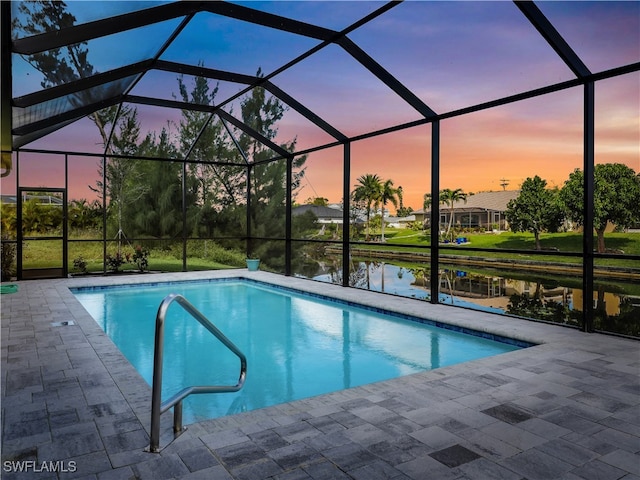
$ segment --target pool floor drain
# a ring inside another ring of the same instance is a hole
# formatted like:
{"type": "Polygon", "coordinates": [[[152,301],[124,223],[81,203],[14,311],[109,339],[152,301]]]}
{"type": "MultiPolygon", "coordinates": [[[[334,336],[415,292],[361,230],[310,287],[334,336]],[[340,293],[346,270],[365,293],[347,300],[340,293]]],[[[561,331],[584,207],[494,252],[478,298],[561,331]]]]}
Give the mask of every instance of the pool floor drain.
{"type": "Polygon", "coordinates": [[[52,321],[51,326],[55,327],[66,326],[75,325],[74,321],[64,321],[60,322],[53,322],[52,321]]]}

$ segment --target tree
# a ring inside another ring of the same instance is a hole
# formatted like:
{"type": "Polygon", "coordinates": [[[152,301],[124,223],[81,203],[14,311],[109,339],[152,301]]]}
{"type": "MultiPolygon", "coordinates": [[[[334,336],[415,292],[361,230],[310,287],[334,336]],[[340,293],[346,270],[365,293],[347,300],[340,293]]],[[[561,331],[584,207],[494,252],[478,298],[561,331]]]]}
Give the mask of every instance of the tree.
{"type": "Polygon", "coordinates": [[[5,203],[0,200],[0,230],[7,238],[16,239],[17,233],[17,203],[5,203]]]}
{"type": "Polygon", "coordinates": [[[379,195],[379,201],[381,205],[382,209],[381,228],[381,240],[384,244],[385,240],[384,234],[385,222],[384,218],[386,203],[391,202],[396,208],[398,204],[398,189],[394,188],[392,180],[388,179],[385,182],[381,184],[379,195]]]}
{"type": "MultiPolygon", "coordinates": [[[[106,193],[109,197],[107,209],[108,215],[112,221],[115,215],[117,247],[117,253],[121,255],[122,243],[126,238],[125,231],[125,224],[130,218],[127,211],[128,207],[134,205],[146,192],[148,188],[142,181],[142,174],[133,160],[121,156],[129,156],[134,157],[139,154],[140,146],[140,126],[137,116],[137,111],[127,109],[127,113],[119,118],[115,126],[119,134],[113,136],[109,150],[114,156],[106,159],[105,170],[106,185],[99,179],[95,187],[91,186],[88,187],[102,196],[106,193]]],[[[102,178],[102,166],[99,167],[100,178],[102,178]]]]}
{"type": "MultiPolygon", "coordinates": [[[[610,222],[619,228],[627,228],[640,220],[640,176],[632,169],[624,164],[614,163],[594,165],[594,202],[593,223],[597,236],[597,253],[604,253],[606,249],[604,235],[607,226],[610,222]]],[[[572,172],[560,191],[560,198],[567,216],[578,225],[584,225],[584,174],[581,170],[577,169],[572,172]]]]}
{"type": "Polygon", "coordinates": [[[366,204],[366,234],[365,238],[368,242],[370,235],[370,229],[369,227],[372,207],[377,206],[380,196],[382,185],[380,177],[376,174],[364,174],[357,179],[358,184],[356,186],[353,192],[353,198],[355,202],[362,201],[366,204]]]}
{"type": "Polygon", "coordinates": [[[71,200],[68,209],[68,224],[70,228],[74,228],[79,230],[94,229],[99,229],[101,225],[102,212],[102,208],[98,200],[93,200],[90,204],[86,199],[82,198],[78,200],[71,200]]]}
{"type": "MultiPolygon", "coordinates": [[[[136,170],[140,176],[140,180],[146,187],[139,199],[127,209],[128,227],[139,236],[152,236],[156,238],[177,238],[183,233],[182,206],[182,166],[180,162],[168,160],[177,156],[176,147],[171,143],[167,129],[163,128],[159,136],[150,133],[140,145],[140,154],[146,156],[164,158],[164,161],[155,161],[135,160],[136,170]]],[[[195,223],[196,195],[195,188],[187,188],[187,232],[191,230],[195,223]]]]}
{"type": "Polygon", "coordinates": [[[450,214],[449,223],[446,232],[447,237],[450,233],[453,225],[454,218],[454,214],[455,202],[462,200],[466,204],[467,194],[461,189],[459,188],[454,190],[449,189],[445,189],[440,192],[439,199],[440,203],[446,205],[450,207],[450,214]]]}
{"type": "MultiPolygon", "coordinates": [[[[231,225],[235,226],[239,225],[237,205],[243,201],[246,182],[244,160],[234,158],[235,149],[228,137],[225,127],[219,117],[206,112],[183,109],[181,119],[178,126],[179,152],[182,157],[197,162],[187,164],[187,197],[195,196],[188,204],[190,231],[192,220],[197,230],[195,233],[210,238],[214,233],[214,227],[228,234],[227,230],[231,225]],[[241,166],[223,165],[224,162],[244,164],[241,166]]],[[[179,95],[182,102],[203,105],[214,105],[219,85],[211,87],[206,77],[195,77],[189,91],[182,76],[178,78],[179,95]]]]}
{"type": "Polygon", "coordinates": [[[547,182],[536,175],[532,178],[527,178],[522,184],[520,193],[517,198],[510,200],[505,211],[505,217],[512,232],[530,232],[534,234],[536,250],[541,250],[540,237],[541,232],[555,232],[562,223],[563,219],[563,214],[558,202],[558,189],[550,190],[546,188],[547,182]]]}
{"type": "MultiPolygon", "coordinates": [[[[252,201],[264,206],[275,201],[284,206],[286,183],[286,159],[269,162],[262,162],[274,156],[274,152],[258,140],[243,132],[240,136],[239,143],[250,162],[257,166],[252,169],[251,182],[252,201]]],[[[272,96],[267,96],[265,88],[257,87],[242,102],[241,106],[243,122],[255,131],[263,135],[270,140],[276,139],[277,131],[276,123],[283,117],[285,106],[276,98],[272,96]]],[[[299,186],[304,171],[294,175],[292,189],[296,190],[299,186]]],[[[295,150],[295,140],[279,145],[291,153],[295,150]]],[[[294,170],[302,165],[306,159],[297,158],[293,163],[294,170]]]]}
{"type": "Polygon", "coordinates": [[[432,194],[430,193],[425,193],[423,196],[423,210],[426,214],[426,211],[430,209],[432,201],[432,194]]]}
{"type": "Polygon", "coordinates": [[[396,215],[399,217],[407,217],[413,214],[413,208],[409,206],[410,207],[406,207],[405,206],[401,207],[398,207],[397,210],[396,215]]]}
{"type": "MultiPolygon", "coordinates": [[[[287,171],[289,164],[289,159],[268,160],[276,155],[268,146],[244,132],[238,133],[237,130],[234,134],[238,140],[239,149],[235,148],[232,151],[236,157],[241,157],[240,150],[249,162],[251,209],[250,207],[251,231],[253,237],[282,237],[284,232],[284,224],[287,188],[287,171]]],[[[286,111],[286,106],[277,98],[271,95],[262,87],[255,87],[241,102],[241,114],[243,123],[269,140],[274,141],[278,133],[277,125],[286,111]]],[[[284,250],[280,242],[266,242],[258,248],[249,245],[250,254],[268,259],[273,267],[284,265],[284,250]]],[[[305,172],[306,155],[296,156],[291,160],[292,178],[291,184],[292,198],[295,196],[305,172]]],[[[284,150],[291,153],[295,151],[297,139],[278,144],[284,150]]],[[[260,68],[257,73],[258,78],[263,75],[260,68]]],[[[244,158],[239,158],[238,162],[244,162],[244,158]]]]}
{"type": "Polygon", "coordinates": [[[423,207],[424,219],[422,223],[421,228],[423,230],[429,225],[431,224],[430,220],[430,216],[427,216],[427,212],[430,210],[432,202],[432,194],[430,193],[425,193],[423,196],[423,207]]]}
{"type": "MultiPolygon", "coordinates": [[[[349,203],[349,226],[350,224],[349,232],[350,240],[357,240],[360,238],[363,228],[359,221],[363,214],[366,214],[366,203],[363,199],[357,200],[353,197],[349,203]]],[[[351,196],[354,197],[353,193],[351,196]]]]}
{"type": "MultiPolygon", "coordinates": [[[[240,169],[227,168],[213,162],[233,161],[233,147],[225,134],[224,125],[218,117],[206,112],[183,109],[181,113],[182,117],[179,124],[179,150],[182,157],[189,155],[188,159],[197,162],[188,164],[189,174],[196,183],[198,192],[198,204],[202,207],[201,212],[205,214],[216,205],[235,205],[239,202],[238,193],[245,187],[245,181],[240,169]]],[[[203,105],[214,105],[219,85],[211,88],[209,81],[206,77],[194,77],[192,88],[189,92],[183,78],[178,76],[179,95],[182,102],[203,105]]],[[[201,61],[199,65],[204,66],[201,61]]]]}
{"type": "Polygon", "coordinates": [[[311,197],[306,200],[305,204],[307,205],[324,206],[328,206],[329,202],[328,198],[322,197],[311,197]]]}
{"type": "Polygon", "coordinates": [[[412,214],[413,210],[412,207],[405,207],[403,201],[403,190],[402,186],[398,186],[397,193],[398,205],[396,215],[399,217],[406,217],[412,214]]]}

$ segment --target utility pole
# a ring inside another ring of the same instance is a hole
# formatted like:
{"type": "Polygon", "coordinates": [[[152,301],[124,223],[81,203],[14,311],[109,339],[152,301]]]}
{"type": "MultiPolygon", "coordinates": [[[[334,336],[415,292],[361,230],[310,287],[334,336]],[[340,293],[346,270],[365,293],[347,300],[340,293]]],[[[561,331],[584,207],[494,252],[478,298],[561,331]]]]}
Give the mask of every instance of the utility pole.
{"type": "Polygon", "coordinates": [[[509,184],[508,181],[509,183],[508,179],[503,179],[505,178],[499,180],[502,182],[500,183],[501,187],[502,185],[503,191],[506,190],[506,186],[510,185],[509,184]]]}

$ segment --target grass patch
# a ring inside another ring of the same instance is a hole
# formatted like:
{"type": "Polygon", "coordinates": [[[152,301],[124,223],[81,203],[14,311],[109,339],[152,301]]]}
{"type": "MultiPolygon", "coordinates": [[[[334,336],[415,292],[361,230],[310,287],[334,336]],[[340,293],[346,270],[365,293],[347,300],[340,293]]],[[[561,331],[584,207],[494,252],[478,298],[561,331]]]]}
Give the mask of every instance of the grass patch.
{"type": "MultiPolygon", "coordinates": [[[[212,241],[194,240],[187,242],[187,269],[192,270],[211,270],[243,267],[245,263],[245,253],[237,250],[226,249],[212,241]]],[[[58,268],[62,266],[62,240],[34,240],[25,242],[25,247],[23,261],[23,268],[27,269],[36,268],[58,268]]],[[[103,245],[101,240],[77,241],[69,241],[68,246],[68,272],[73,273],[83,273],[77,266],[79,259],[84,263],[86,272],[100,272],[104,271],[103,258],[103,245]]],[[[174,272],[183,270],[182,253],[182,246],[181,242],[171,244],[164,240],[147,243],[158,245],[150,250],[148,270],[174,272]]],[[[117,252],[117,245],[112,241],[107,244],[107,253],[113,255],[117,252]]],[[[122,254],[133,254],[134,247],[126,244],[122,246],[122,254]]],[[[136,270],[137,266],[133,263],[124,263],[119,270],[136,270]]]]}
{"type": "MultiPolygon", "coordinates": [[[[470,247],[496,249],[535,250],[534,235],[525,233],[502,232],[498,234],[490,233],[466,233],[461,235],[469,240],[469,244],[456,245],[456,249],[464,249],[470,247]]],[[[568,232],[570,233],[541,234],[540,241],[543,249],[556,249],[561,252],[571,252],[580,253],[582,249],[583,237],[582,233],[568,232]]],[[[633,254],[640,255],[640,233],[621,233],[613,232],[605,235],[605,242],[608,249],[620,250],[627,254],[633,254]]],[[[430,240],[429,233],[402,229],[395,231],[393,235],[385,235],[388,245],[396,244],[403,245],[430,246],[430,240]]],[[[594,246],[597,239],[594,235],[594,246]]]]}
{"type": "MultiPolygon", "coordinates": [[[[558,254],[541,256],[535,252],[533,234],[506,232],[499,233],[464,233],[470,243],[463,245],[441,245],[441,255],[459,255],[491,259],[520,260],[574,264],[581,264],[581,258],[562,255],[564,253],[581,253],[583,238],[582,233],[541,234],[542,247],[547,250],[558,249],[558,254]],[[524,250],[532,253],[520,253],[475,251],[470,248],[524,250]]],[[[244,268],[245,253],[239,249],[224,248],[212,240],[190,240],[187,244],[187,269],[194,270],[244,268]]],[[[356,246],[361,250],[391,251],[427,253],[426,247],[430,245],[429,233],[407,229],[386,229],[387,243],[371,243],[356,246]]],[[[101,240],[95,240],[95,232],[87,232],[84,236],[76,232],[74,238],[82,241],[68,241],[68,272],[79,272],[78,268],[74,268],[74,260],[82,258],[89,272],[103,272],[103,248],[101,240]]],[[[39,268],[62,267],[62,240],[31,240],[25,242],[23,268],[39,268]]],[[[149,240],[142,243],[150,249],[149,270],[158,271],[182,271],[182,243],[169,240],[149,240]]],[[[640,233],[610,233],[605,236],[606,248],[634,255],[640,255],[640,233]]],[[[596,266],[640,268],[640,261],[613,258],[595,260],[596,266]]],[[[116,243],[112,239],[107,245],[107,252],[113,255],[116,251],[116,243]]],[[[135,264],[123,264],[122,270],[136,270],[135,264]]],[[[125,253],[133,253],[133,246],[126,245],[122,248],[125,253]]]]}
{"type": "MultiPolygon", "coordinates": [[[[546,250],[558,250],[558,255],[540,255],[536,253],[533,234],[506,232],[496,233],[480,233],[462,234],[469,240],[468,244],[457,245],[449,244],[441,244],[440,252],[444,255],[459,255],[492,259],[519,260],[530,260],[542,262],[575,263],[580,264],[582,260],[578,257],[563,256],[562,253],[582,253],[583,234],[573,232],[569,233],[541,234],[541,247],[546,250]],[[532,254],[522,253],[496,252],[477,252],[470,248],[525,250],[530,250],[532,254]]],[[[388,235],[385,231],[386,243],[370,243],[366,245],[358,245],[358,248],[366,250],[394,250],[402,252],[425,252],[424,247],[431,246],[429,232],[417,232],[406,229],[393,230],[393,235],[388,235]],[[401,249],[393,247],[402,245],[401,249]]],[[[624,252],[626,254],[640,255],[640,233],[619,233],[605,234],[606,249],[624,252]]],[[[596,265],[603,266],[631,267],[640,268],[639,262],[623,259],[596,259],[596,265]]],[[[596,241],[594,236],[594,246],[596,241]]]]}

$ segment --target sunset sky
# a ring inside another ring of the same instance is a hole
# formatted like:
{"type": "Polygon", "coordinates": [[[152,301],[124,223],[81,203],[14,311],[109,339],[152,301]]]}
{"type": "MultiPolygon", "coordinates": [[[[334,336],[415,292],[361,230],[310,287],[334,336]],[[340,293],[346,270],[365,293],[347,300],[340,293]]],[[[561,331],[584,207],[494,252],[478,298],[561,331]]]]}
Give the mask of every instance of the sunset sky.
{"type": "MultiPolygon", "coordinates": [[[[348,35],[350,39],[411,90],[436,113],[443,113],[575,78],[512,2],[406,1],[348,35]]],[[[575,88],[441,122],[441,187],[472,192],[501,189],[501,178],[508,181],[507,189],[517,189],[525,178],[538,174],[552,186],[561,186],[571,171],[582,166],[583,88],[575,88]]],[[[341,48],[332,44],[270,80],[348,137],[420,119],[420,115],[341,48]]],[[[266,75],[318,44],[315,40],[203,12],[199,13],[163,54],[161,59],[254,75],[260,67],[266,75]]],[[[640,2],[557,2],[538,2],[539,7],[593,73],[640,61],[640,2]]],[[[422,208],[422,195],[429,191],[431,127],[425,124],[408,130],[352,143],[351,185],[362,174],[374,173],[403,187],[406,207],[422,208]]],[[[640,76],[638,72],[596,84],[596,162],[623,162],[640,173],[640,76]]],[[[88,42],[89,61],[101,72],[152,57],[181,19],[174,19],[161,24],[88,42]]],[[[242,4],[339,31],[384,4],[378,1],[306,2],[246,2],[242,4]]],[[[342,199],[342,148],[333,148],[309,155],[305,180],[296,201],[319,195],[337,203],[342,199]]],[[[83,119],[25,147],[82,152],[101,152],[96,126],[83,119]]],[[[279,142],[297,138],[299,150],[332,142],[330,136],[290,109],[280,123],[279,142]]],[[[151,2],[72,2],[68,6],[80,23],[123,11],[152,6],[151,2]]],[[[130,93],[172,99],[178,90],[175,74],[155,72],[142,79],[130,93]]],[[[41,75],[23,60],[14,56],[13,97],[39,90],[41,75]]],[[[69,198],[92,196],[86,185],[96,174],[96,159],[72,159],[74,174],[69,198]]],[[[179,111],[139,106],[142,132],[159,130],[180,120],[179,111]]],[[[49,184],[61,160],[41,162],[34,157],[20,175],[32,186],[49,184]]],[[[243,85],[219,83],[218,102],[240,90],[243,85]]],[[[3,179],[3,193],[12,187],[3,179]]],[[[233,105],[234,115],[240,111],[237,100],[233,105]]]]}

